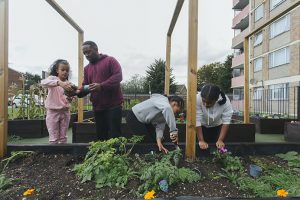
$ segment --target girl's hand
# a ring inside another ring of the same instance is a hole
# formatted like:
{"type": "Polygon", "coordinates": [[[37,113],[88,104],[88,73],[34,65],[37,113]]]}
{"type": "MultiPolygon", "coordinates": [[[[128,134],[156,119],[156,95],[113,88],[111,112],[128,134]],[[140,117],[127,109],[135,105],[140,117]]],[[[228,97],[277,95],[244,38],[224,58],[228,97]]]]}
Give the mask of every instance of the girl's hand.
{"type": "Polygon", "coordinates": [[[70,92],[73,91],[72,84],[69,82],[58,81],[58,85],[64,89],[65,90],[70,92]]]}
{"type": "Polygon", "coordinates": [[[169,153],[168,152],[168,151],[163,145],[161,141],[161,138],[157,138],[157,145],[159,149],[159,151],[161,151],[165,154],[169,153]]]}
{"type": "Polygon", "coordinates": [[[204,150],[208,148],[208,143],[207,143],[204,141],[199,141],[199,145],[200,149],[204,150]]]}
{"type": "Polygon", "coordinates": [[[216,143],[216,147],[219,149],[226,147],[225,146],[224,142],[220,140],[219,139],[216,143]]]}
{"type": "Polygon", "coordinates": [[[173,143],[178,144],[178,132],[176,131],[174,131],[170,133],[170,138],[173,143]]]}

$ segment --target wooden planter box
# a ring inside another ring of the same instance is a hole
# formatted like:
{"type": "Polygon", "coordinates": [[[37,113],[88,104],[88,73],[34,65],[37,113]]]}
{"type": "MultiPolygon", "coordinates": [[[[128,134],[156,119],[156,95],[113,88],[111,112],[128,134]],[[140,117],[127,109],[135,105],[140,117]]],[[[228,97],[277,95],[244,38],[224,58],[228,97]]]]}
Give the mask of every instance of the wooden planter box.
{"type": "Polygon", "coordinates": [[[291,142],[300,142],[300,124],[298,123],[294,123],[286,122],[285,124],[284,137],[286,141],[291,142]]]}
{"type": "MultiPolygon", "coordinates": [[[[253,124],[231,124],[225,141],[228,142],[255,142],[255,125],[253,124]]],[[[72,130],[73,138],[72,142],[75,143],[87,143],[96,140],[96,131],[95,124],[93,123],[80,123],[74,122],[72,130]]],[[[179,131],[179,141],[181,142],[185,142],[186,138],[186,125],[184,124],[177,124],[177,127],[179,131]]],[[[131,135],[130,129],[128,127],[126,123],[122,123],[122,136],[125,137],[130,137],[131,135]]],[[[167,125],[164,133],[164,137],[166,142],[171,142],[169,136],[169,127],[168,129],[167,125]]],[[[152,143],[156,141],[153,141],[147,137],[145,137],[145,140],[141,143],[152,143]]]]}
{"type": "Polygon", "coordinates": [[[48,135],[48,133],[45,121],[44,119],[38,119],[36,120],[9,120],[8,123],[8,135],[14,135],[19,136],[23,138],[38,138],[43,137],[48,135]]]}
{"type": "Polygon", "coordinates": [[[292,120],[290,119],[275,119],[261,118],[251,117],[251,122],[255,124],[257,133],[266,134],[284,134],[284,127],[286,122],[290,122],[292,120]]]}

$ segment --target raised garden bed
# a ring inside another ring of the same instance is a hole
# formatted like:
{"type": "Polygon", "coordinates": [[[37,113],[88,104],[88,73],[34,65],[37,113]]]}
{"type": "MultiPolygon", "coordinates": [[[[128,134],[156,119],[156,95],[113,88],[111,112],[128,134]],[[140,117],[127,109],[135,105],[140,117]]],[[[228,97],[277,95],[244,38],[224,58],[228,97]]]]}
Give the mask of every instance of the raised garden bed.
{"type": "MultiPolygon", "coordinates": [[[[51,154],[53,155],[39,153],[32,156],[18,160],[10,165],[5,171],[5,176],[13,179],[13,185],[0,195],[5,199],[22,199],[24,191],[30,188],[34,188],[35,192],[27,199],[86,199],[138,199],[134,192],[142,182],[136,178],[129,179],[128,184],[123,188],[118,188],[114,186],[110,187],[96,188],[94,180],[81,183],[81,179],[77,176],[73,170],[75,164],[82,163],[84,157],[75,155],[65,154],[51,154]]],[[[202,157],[194,163],[189,163],[181,160],[179,166],[191,169],[201,173],[201,179],[193,183],[178,183],[170,186],[168,192],[163,192],[157,189],[155,196],[161,199],[220,199],[232,198],[239,199],[249,199],[256,196],[252,190],[243,190],[233,181],[238,179],[225,173],[222,169],[224,166],[217,160],[212,159],[214,157],[211,153],[208,157],[202,157]]],[[[287,162],[276,156],[250,156],[244,155],[239,158],[244,169],[244,176],[249,178],[247,174],[249,165],[254,163],[257,164],[262,163],[263,165],[272,169],[278,168],[289,169],[287,162]]],[[[136,162],[138,157],[132,153],[132,160],[131,165],[136,162]]],[[[276,189],[270,194],[275,197],[262,199],[276,199],[276,189]]],[[[143,159],[146,155],[139,154],[139,157],[143,159]]],[[[264,169],[262,176],[266,175],[267,171],[264,169]]],[[[135,148],[138,152],[141,146],[135,148]]],[[[290,188],[283,188],[287,190],[290,188]]]]}
{"type": "MultiPolygon", "coordinates": [[[[255,142],[255,125],[253,124],[245,124],[239,123],[241,124],[230,124],[229,132],[228,133],[225,141],[228,142],[255,142]]],[[[90,142],[96,139],[96,133],[95,124],[86,122],[82,123],[76,123],[78,122],[74,123],[73,124],[72,132],[73,136],[73,143],[85,143],[90,142]]],[[[186,133],[186,125],[183,123],[178,123],[177,127],[179,131],[179,141],[181,142],[185,142],[186,138],[185,131],[186,133]]],[[[126,123],[122,123],[122,136],[127,137],[131,136],[130,130],[127,125],[126,123]]],[[[167,126],[164,133],[164,137],[166,141],[170,141],[169,136],[169,130],[167,126]]],[[[143,142],[146,143],[153,142],[153,141],[144,140],[143,142]]]]}
{"type": "Polygon", "coordinates": [[[285,122],[289,122],[293,120],[289,119],[277,119],[261,118],[251,117],[251,122],[255,124],[257,133],[266,134],[284,134],[284,130],[285,122]]]}
{"type": "Polygon", "coordinates": [[[300,142],[300,122],[286,122],[285,124],[284,137],[286,141],[291,142],[300,142]]]}
{"type": "Polygon", "coordinates": [[[19,136],[22,138],[38,138],[43,137],[48,135],[48,133],[45,121],[44,119],[35,119],[33,120],[9,120],[8,123],[8,134],[11,135],[19,136]]]}

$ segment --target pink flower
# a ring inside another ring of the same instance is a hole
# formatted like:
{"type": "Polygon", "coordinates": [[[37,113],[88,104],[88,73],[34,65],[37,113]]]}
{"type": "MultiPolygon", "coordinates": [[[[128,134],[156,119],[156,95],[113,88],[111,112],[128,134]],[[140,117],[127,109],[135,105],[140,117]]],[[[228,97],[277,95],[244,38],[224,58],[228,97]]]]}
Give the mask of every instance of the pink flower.
{"type": "Polygon", "coordinates": [[[227,153],[228,150],[226,148],[222,147],[223,148],[218,149],[219,153],[223,154],[227,153]]]}

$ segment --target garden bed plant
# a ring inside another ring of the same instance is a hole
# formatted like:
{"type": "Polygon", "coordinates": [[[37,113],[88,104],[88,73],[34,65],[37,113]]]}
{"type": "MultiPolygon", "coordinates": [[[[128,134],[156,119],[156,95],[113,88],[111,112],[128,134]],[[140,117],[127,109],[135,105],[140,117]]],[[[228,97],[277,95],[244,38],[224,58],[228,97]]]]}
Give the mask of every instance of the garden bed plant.
{"type": "Polygon", "coordinates": [[[161,198],[172,198],[180,196],[217,197],[245,198],[286,196],[291,197],[300,196],[299,168],[300,158],[298,152],[291,152],[270,156],[246,156],[238,157],[233,155],[225,149],[213,150],[209,157],[201,157],[192,163],[184,161],[181,150],[174,150],[165,155],[159,152],[151,151],[147,154],[137,154],[134,145],[142,139],[136,136],[130,139],[122,138],[117,138],[102,142],[92,142],[85,157],[70,155],[47,155],[38,153],[9,163],[2,174],[9,182],[0,193],[4,199],[21,199],[25,197],[29,199],[133,199],[141,198],[150,199],[154,197],[161,198]],[[262,168],[260,176],[253,177],[249,175],[249,164],[254,164],[262,168]]]}

